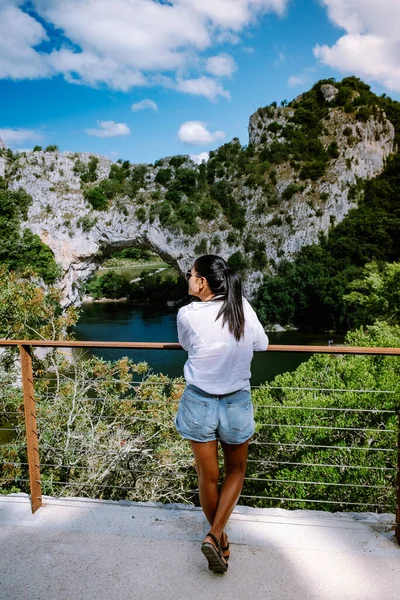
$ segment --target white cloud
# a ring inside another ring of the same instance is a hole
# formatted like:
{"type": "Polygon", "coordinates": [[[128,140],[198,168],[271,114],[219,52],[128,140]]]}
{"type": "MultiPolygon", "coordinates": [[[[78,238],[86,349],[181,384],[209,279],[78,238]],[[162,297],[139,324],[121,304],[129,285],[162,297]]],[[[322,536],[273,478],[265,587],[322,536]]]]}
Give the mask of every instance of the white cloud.
{"type": "Polygon", "coordinates": [[[158,111],[158,107],[156,103],[152,100],[150,99],[145,99],[141,101],[133,104],[132,103],[131,110],[134,112],[139,111],[145,109],[151,109],[157,112],[158,111]]]}
{"type": "Polygon", "coordinates": [[[34,19],[14,6],[11,1],[6,1],[0,10],[0,78],[8,78],[17,80],[22,79],[31,79],[39,77],[46,77],[51,75],[51,70],[46,61],[46,57],[32,48],[47,39],[47,35],[42,25],[34,19]]]}
{"type": "Polygon", "coordinates": [[[222,131],[209,132],[206,127],[204,122],[198,121],[187,121],[180,126],[178,133],[179,140],[186,144],[202,146],[201,145],[210,144],[218,140],[221,140],[225,138],[225,133],[222,131]]]}
{"type": "Polygon", "coordinates": [[[0,130],[0,138],[7,144],[18,144],[23,143],[29,141],[39,140],[42,136],[37,131],[25,129],[18,129],[4,128],[0,130]]]}
{"type": "MultiPolygon", "coordinates": [[[[205,64],[204,54],[220,43],[237,44],[244,29],[267,11],[281,16],[290,0],[172,0],[166,3],[155,0],[87,0],[32,0],[32,4],[39,17],[54,28],[63,32],[66,41],[63,46],[48,52],[38,52],[37,45],[49,38],[42,24],[18,7],[24,5],[20,0],[1,0],[0,19],[0,77],[15,79],[49,77],[61,74],[71,83],[97,86],[102,84],[114,89],[126,91],[135,86],[154,85],[163,76],[175,80],[175,88],[183,92],[195,93],[214,100],[217,96],[229,97],[228,93],[216,82],[204,84],[204,75],[200,66],[205,64]],[[190,72],[194,67],[199,71],[196,77],[190,72]]],[[[224,71],[232,71],[233,64],[226,63],[224,71]]],[[[214,63],[213,71],[219,70],[214,63]]]]}
{"type": "Polygon", "coordinates": [[[230,95],[229,91],[225,90],[224,87],[213,79],[203,75],[202,77],[195,79],[178,80],[176,86],[177,90],[195,95],[204,96],[213,102],[219,95],[230,99],[230,95]]]}
{"type": "Polygon", "coordinates": [[[209,152],[202,152],[198,154],[191,154],[190,157],[196,164],[200,164],[204,161],[207,162],[209,158],[209,152]]]}
{"type": "Polygon", "coordinates": [[[295,87],[300,85],[304,85],[306,82],[306,78],[303,76],[292,76],[288,78],[288,83],[290,87],[295,87]]]}
{"type": "Polygon", "coordinates": [[[364,79],[375,80],[391,90],[400,91],[400,29],[398,25],[400,21],[400,2],[396,0],[343,0],[320,0],[323,5],[327,7],[329,17],[332,22],[345,30],[346,34],[339,38],[333,46],[317,44],[314,48],[314,54],[322,63],[340,71],[355,74],[364,79]]]}
{"type": "Polygon", "coordinates": [[[97,121],[98,128],[89,128],[85,130],[88,135],[102,138],[106,138],[120,136],[125,136],[130,134],[130,130],[128,126],[124,123],[116,123],[113,121],[97,121]]]}
{"type": "Polygon", "coordinates": [[[288,82],[288,86],[292,87],[308,85],[316,71],[316,67],[312,66],[313,67],[305,67],[301,73],[297,75],[289,77],[288,82]]]}
{"type": "Polygon", "coordinates": [[[226,54],[221,54],[208,58],[206,66],[206,70],[213,75],[218,76],[226,77],[230,77],[237,68],[237,66],[234,60],[230,55],[226,54]]]}

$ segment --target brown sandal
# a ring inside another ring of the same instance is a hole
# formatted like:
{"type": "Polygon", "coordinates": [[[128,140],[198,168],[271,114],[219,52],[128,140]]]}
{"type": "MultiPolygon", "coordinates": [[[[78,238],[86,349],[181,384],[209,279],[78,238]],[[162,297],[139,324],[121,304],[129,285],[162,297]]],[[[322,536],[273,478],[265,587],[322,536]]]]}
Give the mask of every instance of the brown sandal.
{"type": "Polygon", "coordinates": [[[222,555],[222,550],[221,545],[219,541],[213,534],[209,532],[205,537],[210,537],[214,541],[215,545],[204,541],[201,546],[201,550],[208,562],[209,568],[212,572],[221,573],[228,571],[228,566],[227,562],[222,555]]]}
{"type": "MultiPolygon", "coordinates": [[[[230,547],[227,534],[225,533],[228,542],[227,545],[224,547],[223,548],[221,544],[221,549],[222,553],[229,551],[230,547]]],[[[225,557],[223,553],[223,557],[227,562],[229,559],[229,555],[225,557]]]]}

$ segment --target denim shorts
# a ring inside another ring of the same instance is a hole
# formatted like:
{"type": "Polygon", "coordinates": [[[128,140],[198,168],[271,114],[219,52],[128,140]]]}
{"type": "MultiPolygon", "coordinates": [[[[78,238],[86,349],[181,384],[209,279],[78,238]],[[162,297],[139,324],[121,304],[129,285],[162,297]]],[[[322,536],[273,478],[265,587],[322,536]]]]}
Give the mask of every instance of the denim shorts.
{"type": "Polygon", "coordinates": [[[248,440],[253,434],[255,429],[253,408],[250,390],[241,390],[228,394],[222,395],[210,394],[193,385],[188,384],[182,395],[175,420],[176,429],[184,438],[199,442],[206,442],[218,439],[227,444],[241,444],[248,440]]]}

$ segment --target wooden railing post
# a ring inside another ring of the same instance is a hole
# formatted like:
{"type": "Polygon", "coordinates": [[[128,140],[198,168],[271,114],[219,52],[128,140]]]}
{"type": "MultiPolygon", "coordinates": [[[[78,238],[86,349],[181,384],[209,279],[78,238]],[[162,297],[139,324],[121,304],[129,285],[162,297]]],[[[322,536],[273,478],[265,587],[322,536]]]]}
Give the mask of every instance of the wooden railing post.
{"type": "Polygon", "coordinates": [[[398,459],[397,469],[396,488],[396,522],[395,535],[397,540],[400,546],[400,407],[398,410],[398,443],[397,447],[398,459]]]}
{"type": "Polygon", "coordinates": [[[35,401],[34,396],[34,391],[32,362],[30,346],[24,345],[20,345],[20,351],[24,407],[26,431],[27,453],[29,472],[32,514],[42,506],[42,496],[40,478],[40,472],[39,451],[35,401]]]}

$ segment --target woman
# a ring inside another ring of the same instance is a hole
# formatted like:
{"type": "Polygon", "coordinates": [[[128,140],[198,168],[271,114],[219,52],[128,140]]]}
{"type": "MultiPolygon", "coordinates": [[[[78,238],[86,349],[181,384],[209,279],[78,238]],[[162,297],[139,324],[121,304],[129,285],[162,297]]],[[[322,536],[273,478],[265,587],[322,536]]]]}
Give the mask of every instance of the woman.
{"type": "Polygon", "coordinates": [[[180,402],[175,421],[178,432],[191,443],[196,465],[201,506],[211,527],[200,548],[208,561],[210,570],[217,572],[228,571],[229,545],[224,528],[239,498],[243,486],[247,457],[249,439],[254,432],[254,420],[250,389],[250,365],[254,350],[267,350],[268,339],[253,309],[243,296],[240,279],[228,266],[223,258],[212,255],[206,255],[197,259],[186,275],[189,287],[189,294],[198,298],[202,302],[193,302],[179,310],[177,320],[179,342],[188,353],[188,359],[184,367],[186,386],[180,402]],[[224,455],[225,477],[220,489],[218,489],[219,471],[217,442],[219,438],[224,455]]]}

